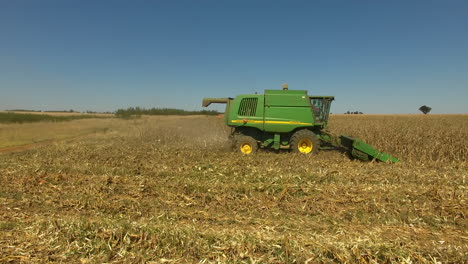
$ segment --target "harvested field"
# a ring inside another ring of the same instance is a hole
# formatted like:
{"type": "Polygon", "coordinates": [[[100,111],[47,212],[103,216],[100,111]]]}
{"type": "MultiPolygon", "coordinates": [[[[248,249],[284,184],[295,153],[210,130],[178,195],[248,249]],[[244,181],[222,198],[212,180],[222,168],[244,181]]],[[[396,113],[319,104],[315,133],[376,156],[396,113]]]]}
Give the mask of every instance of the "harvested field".
{"type": "Polygon", "coordinates": [[[117,129],[123,126],[124,121],[118,120],[89,118],[91,119],[87,119],[73,120],[65,122],[40,122],[21,124],[0,124],[0,151],[5,148],[37,143],[67,139],[98,133],[102,133],[111,129],[117,129]]]}
{"type": "Polygon", "coordinates": [[[0,113],[5,113],[26,114],[42,115],[59,116],[78,116],[76,115],[83,116],[90,116],[109,117],[114,117],[115,115],[111,113],[88,113],[74,112],[70,112],[62,111],[64,112],[58,111],[17,111],[14,110],[10,111],[0,111],[0,113]]]}
{"type": "Polygon", "coordinates": [[[195,116],[185,117],[145,117],[133,120],[100,120],[113,123],[107,131],[77,141],[57,143],[24,152],[0,155],[0,262],[11,263],[265,263],[468,263],[468,231],[466,195],[466,178],[468,174],[468,115],[441,116],[410,116],[332,116],[330,127],[333,131],[358,137],[404,161],[397,164],[353,161],[338,151],[323,151],[315,156],[297,155],[285,152],[263,151],[254,156],[241,156],[228,151],[227,135],[229,131],[218,117],[195,116]]]}

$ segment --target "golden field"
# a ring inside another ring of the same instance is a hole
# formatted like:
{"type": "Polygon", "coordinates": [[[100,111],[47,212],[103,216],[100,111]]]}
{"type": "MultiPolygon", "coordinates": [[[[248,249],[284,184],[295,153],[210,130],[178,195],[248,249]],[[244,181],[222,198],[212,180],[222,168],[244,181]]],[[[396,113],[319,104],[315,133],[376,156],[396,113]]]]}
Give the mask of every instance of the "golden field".
{"type": "Polygon", "coordinates": [[[468,114],[463,115],[332,115],[329,126],[332,131],[338,134],[349,134],[355,137],[363,139],[368,143],[384,151],[394,154],[403,161],[442,162],[466,162],[468,157],[468,114]]]}
{"type": "Polygon", "coordinates": [[[83,119],[66,122],[43,122],[20,124],[0,124],[0,149],[3,148],[12,147],[49,141],[68,139],[95,133],[100,133],[112,128],[120,125],[117,120],[105,119],[83,119]]]}
{"type": "MultiPolygon", "coordinates": [[[[331,115],[330,129],[338,134],[349,134],[399,158],[402,162],[395,164],[356,161],[337,151],[323,151],[312,157],[285,152],[262,151],[252,156],[242,156],[229,151],[227,137],[229,130],[219,118],[202,116],[184,117],[144,117],[132,120],[105,119],[70,121],[61,126],[80,126],[80,121],[88,121],[101,129],[86,137],[67,142],[59,141],[27,151],[0,154],[0,263],[464,263],[468,262],[468,231],[466,193],[468,170],[468,115],[351,116],[331,115]]],[[[24,124],[17,128],[21,133],[33,129],[32,124],[24,124]]]]}
{"type": "Polygon", "coordinates": [[[114,114],[108,113],[91,113],[71,112],[64,112],[66,111],[61,112],[59,111],[55,112],[51,112],[43,111],[45,112],[31,111],[0,111],[0,113],[6,113],[25,114],[43,115],[62,116],[74,116],[78,115],[91,116],[110,117],[114,117],[114,114]]]}

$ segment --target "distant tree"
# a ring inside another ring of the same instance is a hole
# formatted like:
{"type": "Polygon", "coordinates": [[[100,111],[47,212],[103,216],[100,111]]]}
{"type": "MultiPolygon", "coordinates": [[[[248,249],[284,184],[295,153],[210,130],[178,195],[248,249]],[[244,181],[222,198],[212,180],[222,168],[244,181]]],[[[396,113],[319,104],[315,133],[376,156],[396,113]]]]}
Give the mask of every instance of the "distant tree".
{"type": "Polygon", "coordinates": [[[343,114],[363,114],[363,112],[357,111],[348,111],[343,114]]]}
{"type": "Polygon", "coordinates": [[[419,110],[424,114],[428,114],[432,109],[431,107],[424,105],[420,107],[419,110]]]}

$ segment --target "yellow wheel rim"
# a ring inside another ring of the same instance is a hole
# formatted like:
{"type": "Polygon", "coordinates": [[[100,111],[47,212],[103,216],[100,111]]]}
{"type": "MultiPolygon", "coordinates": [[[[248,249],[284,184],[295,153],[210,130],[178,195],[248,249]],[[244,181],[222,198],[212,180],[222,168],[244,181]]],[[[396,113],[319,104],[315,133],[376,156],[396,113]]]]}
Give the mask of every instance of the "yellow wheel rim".
{"type": "Polygon", "coordinates": [[[243,154],[248,154],[252,153],[252,151],[253,149],[251,144],[247,143],[243,143],[242,145],[241,143],[240,149],[243,154]]]}
{"type": "Polygon", "coordinates": [[[311,140],[307,139],[303,139],[298,142],[298,148],[299,152],[307,154],[308,153],[312,152],[313,148],[313,145],[311,140]]]}

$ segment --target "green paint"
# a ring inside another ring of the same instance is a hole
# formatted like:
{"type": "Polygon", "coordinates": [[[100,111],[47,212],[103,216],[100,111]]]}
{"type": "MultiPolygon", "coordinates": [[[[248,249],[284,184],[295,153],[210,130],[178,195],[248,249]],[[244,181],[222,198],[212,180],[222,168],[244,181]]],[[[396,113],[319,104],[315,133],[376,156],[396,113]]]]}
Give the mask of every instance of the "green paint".
{"type": "Polygon", "coordinates": [[[280,149],[280,135],[279,133],[275,133],[274,135],[273,148],[277,150],[280,149]]]}

